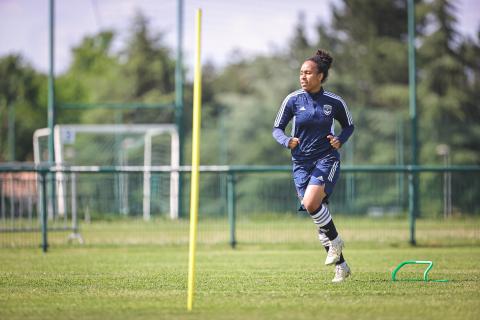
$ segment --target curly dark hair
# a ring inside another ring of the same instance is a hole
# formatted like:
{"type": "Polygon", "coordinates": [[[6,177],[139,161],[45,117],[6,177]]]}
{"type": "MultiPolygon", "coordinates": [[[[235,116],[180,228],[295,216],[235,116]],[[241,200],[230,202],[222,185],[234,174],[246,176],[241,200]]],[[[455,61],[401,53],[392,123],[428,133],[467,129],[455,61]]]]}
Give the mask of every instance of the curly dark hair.
{"type": "Polygon", "coordinates": [[[311,61],[317,64],[317,72],[319,73],[323,73],[323,78],[321,82],[323,83],[327,80],[328,74],[329,69],[333,61],[333,59],[329,53],[325,50],[321,49],[319,49],[314,55],[306,60],[307,61],[311,61]]]}

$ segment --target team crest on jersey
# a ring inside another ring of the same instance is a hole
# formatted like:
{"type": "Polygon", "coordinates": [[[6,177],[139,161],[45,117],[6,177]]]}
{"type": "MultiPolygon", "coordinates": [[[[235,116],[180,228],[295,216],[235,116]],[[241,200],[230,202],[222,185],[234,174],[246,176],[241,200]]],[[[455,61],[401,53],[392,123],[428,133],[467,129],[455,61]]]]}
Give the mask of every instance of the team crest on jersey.
{"type": "Polygon", "coordinates": [[[331,114],[332,110],[332,106],[327,104],[323,106],[323,110],[324,114],[328,116],[329,115],[331,114]]]}

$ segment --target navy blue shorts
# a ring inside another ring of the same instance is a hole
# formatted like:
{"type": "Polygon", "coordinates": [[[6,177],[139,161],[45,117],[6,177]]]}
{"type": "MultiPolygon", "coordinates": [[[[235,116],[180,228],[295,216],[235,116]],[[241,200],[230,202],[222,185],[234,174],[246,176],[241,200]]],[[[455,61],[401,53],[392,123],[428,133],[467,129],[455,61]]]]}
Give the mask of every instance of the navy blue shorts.
{"type": "Polygon", "coordinates": [[[303,161],[299,162],[295,161],[293,163],[293,176],[294,182],[299,198],[303,199],[306,189],[309,184],[316,185],[324,185],[327,198],[331,195],[340,173],[340,159],[331,153],[320,159],[308,161],[303,161]]]}

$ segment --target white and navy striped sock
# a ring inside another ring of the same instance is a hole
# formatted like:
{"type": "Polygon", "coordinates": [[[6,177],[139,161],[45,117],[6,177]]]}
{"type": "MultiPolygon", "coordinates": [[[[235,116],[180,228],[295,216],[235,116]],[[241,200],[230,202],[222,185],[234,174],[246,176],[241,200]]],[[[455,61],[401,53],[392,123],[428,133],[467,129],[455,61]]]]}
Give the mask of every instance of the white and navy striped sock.
{"type": "Polygon", "coordinates": [[[322,227],[328,224],[331,220],[332,219],[329,211],[327,206],[323,204],[318,208],[318,209],[311,213],[310,214],[314,222],[318,227],[322,227]]]}
{"type": "Polygon", "coordinates": [[[310,214],[312,218],[314,223],[318,226],[320,232],[324,233],[328,237],[330,241],[334,239],[339,235],[334,224],[328,208],[324,203],[319,208],[310,214]]]}

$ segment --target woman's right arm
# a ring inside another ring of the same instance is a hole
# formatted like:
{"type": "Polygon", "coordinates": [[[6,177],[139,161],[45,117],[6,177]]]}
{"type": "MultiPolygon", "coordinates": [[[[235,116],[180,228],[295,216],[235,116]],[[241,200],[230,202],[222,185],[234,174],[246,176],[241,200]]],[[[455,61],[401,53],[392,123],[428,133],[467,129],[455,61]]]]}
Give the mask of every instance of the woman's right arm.
{"type": "Polygon", "coordinates": [[[272,134],[275,139],[278,143],[282,145],[286,148],[288,148],[289,142],[291,138],[285,135],[284,130],[277,128],[274,127],[273,130],[272,134]]]}
{"type": "Polygon", "coordinates": [[[293,101],[295,97],[287,96],[284,100],[277,114],[273,128],[272,134],[275,139],[278,143],[282,145],[286,148],[291,148],[288,143],[293,139],[285,134],[285,129],[288,124],[293,116],[293,101]]]}

